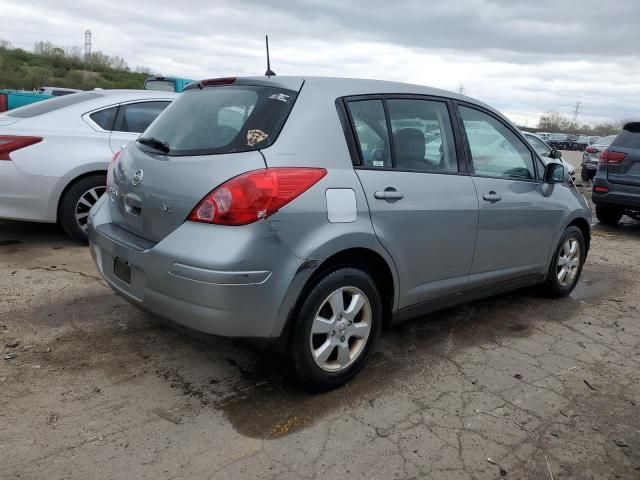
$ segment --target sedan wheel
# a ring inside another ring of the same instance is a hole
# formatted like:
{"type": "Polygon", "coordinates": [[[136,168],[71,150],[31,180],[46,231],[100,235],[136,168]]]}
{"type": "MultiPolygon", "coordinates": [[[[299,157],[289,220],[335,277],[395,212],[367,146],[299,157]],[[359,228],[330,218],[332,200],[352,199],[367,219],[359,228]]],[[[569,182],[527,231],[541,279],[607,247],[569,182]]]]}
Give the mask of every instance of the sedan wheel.
{"type": "Polygon", "coordinates": [[[577,226],[570,226],[565,231],[560,240],[549,269],[546,280],[542,286],[543,292],[552,297],[561,297],[569,295],[575,287],[579,279],[586,256],[586,247],[584,234],[577,226]]]}
{"type": "Polygon", "coordinates": [[[351,365],[363,351],[371,330],[371,305],[366,295],[359,289],[355,287],[344,287],[336,290],[327,297],[316,314],[311,330],[310,339],[310,346],[314,360],[318,366],[325,371],[334,372],[343,370],[351,365]]]}
{"type": "Polygon", "coordinates": [[[106,186],[98,186],[90,189],[80,196],[76,204],[75,211],[75,218],[79,228],[86,233],[87,229],[87,221],[90,209],[106,191],[106,186]]]}

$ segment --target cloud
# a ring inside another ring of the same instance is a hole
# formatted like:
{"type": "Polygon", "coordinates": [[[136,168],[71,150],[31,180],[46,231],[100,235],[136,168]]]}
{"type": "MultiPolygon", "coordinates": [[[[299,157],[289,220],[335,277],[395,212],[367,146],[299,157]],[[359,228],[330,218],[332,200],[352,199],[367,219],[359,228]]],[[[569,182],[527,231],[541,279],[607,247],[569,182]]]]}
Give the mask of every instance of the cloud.
{"type": "Polygon", "coordinates": [[[276,0],[234,0],[171,2],[163,0],[110,3],[90,0],[22,1],[0,0],[0,35],[19,46],[30,48],[36,40],[49,40],[62,45],[82,46],[84,29],[92,29],[94,49],[125,58],[130,66],[142,65],[163,73],[194,78],[261,74],[265,71],[264,34],[269,32],[272,51],[272,68],[279,74],[363,77],[405,81],[454,90],[464,83],[465,93],[498,108],[517,121],[534,125],[542,112],[553,109],[570,116],[576,101],[582,101],[581,121],[595,122],[640,116],[640,60],[638,56],[640,3],[634,0],[591,1],[496,1],[482,0],[426,2],[415,0],[396,1],[276,0]]]}

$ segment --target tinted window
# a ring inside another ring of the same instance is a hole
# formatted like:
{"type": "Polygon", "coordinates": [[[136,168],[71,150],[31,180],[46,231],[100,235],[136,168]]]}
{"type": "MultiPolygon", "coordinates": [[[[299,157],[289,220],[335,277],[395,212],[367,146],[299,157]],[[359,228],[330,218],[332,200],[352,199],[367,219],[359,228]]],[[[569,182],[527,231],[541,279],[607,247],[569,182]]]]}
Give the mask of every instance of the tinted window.
{"type": "Polygon", "coordinates": [[[140,133],[147,129],[160,113],[168,106],[170,102],[162,101],[157,101],[153,102],[143,102],[120,105],[113,130],[123,132],[140,133]]]}
{"type": "Polygon", "coordinates": [[[51,95],[56,97],[61,96],[63,96],[75,93],[77,92],[71,91],[57,90],[53,90],[51,93],[51,95]]]}
{"type": "Polygon", "coordinates": [[[349,101],[349,107],[361,153],[363,165],[368,167],[387,168],[392,167],[387,127],[383,104],[381,100],[349,101]]]}
{"type": "Polygon", "coordinates": [[[265,148],[274,142],[281,130],[296,99],[296,92],[278,88],[258,86],[245,86],[233,85],[188,90],[181,94],[155,123],[143,133],[143,137],[156,139],[166,144],[169,149],[168,155],[192,155],[243,152],[265,148]]]}
{"type": "Polygon", "coordinates": [[[640,129],[635,128],[631,129],[627,129],[625,128],[614,140],[611,145],[617,147],[625,148],[640,149],[640,129]]]}
{"type": "Polygon", "coordinates": [[[444,171],[453,172],[458,170],[453,133],[446,103],[437,101],[406,99],[392,99],[387,101],[388,110],[394,144],[395,162],[395,168],[403,170],[436,171],[444,171]]]}
{"type": "Polygon", "coordinates": [[[471,153],[473,167],[476,174],[481,176],[535,179],[535,173],[532,155],[524,143],[509,129],[501,122],[489,115],[477,110],[466,107],[460,107],[460,111],[463,121],[471,153]]]}
{"type": "Polygon", "coordinates": [[[113,127],[118,107],[113,107],[105,109],[92,113],[90,116],[91,119],[104,130],[111,131],[113,127]]]}
{"type": "Polygon", "coordinates": [[[20,118],[30,118],[57,110],[63,108],[101,97],[101,94],[94,92],[82,92],[72,95],[67,95],[37,102],[33,104],[15,109],[7,113],[8,115],[20,118]]]}

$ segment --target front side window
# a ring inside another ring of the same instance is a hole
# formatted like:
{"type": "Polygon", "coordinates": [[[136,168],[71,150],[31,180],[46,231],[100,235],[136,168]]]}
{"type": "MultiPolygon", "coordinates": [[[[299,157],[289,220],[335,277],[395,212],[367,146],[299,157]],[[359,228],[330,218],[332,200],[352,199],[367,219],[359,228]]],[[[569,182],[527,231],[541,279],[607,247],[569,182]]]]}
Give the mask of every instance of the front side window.
{"type": "Polygon", "coordinates": [[[394,145],[395,157],[395,168],[402,170],[409,170],[443,172],[457,172],[458,168],[453,133],[446,103],[438,101],[407,99],[389,99],[387,104],[394,145]]]}
{"type": "Polygon", "coordinates": [[[539,155],[544,156],[550,151],[549,147],[541,140],[535,136],[530,135],[526,135],[526,139],[527,139],[534,149],[539,155]]]}
{"type": "Polygon", "coordinates": [[[143,102],[120,105],[113,129],[114,131],[123,132],[140,133],[144,131],[169,104],[171,102],[165,101],[155,101],[151,102],[143,102]]]}
{"type": "Polygon", "coordinates": [[[478,110],[463,106],[459,107],[471,153],[473,169],[476,175],[492,177],[503,177],[517,179],[536,179],[532,155],[527,147],[509,128],[492,116],[478,110]]]}
{"type": "Polygon", "coordinates": [[[351,115],[361,153],[363,166],[377,168],[391,168],[392,166],[388,133],[383,104],[381,100],[365,100],[363,101],[355,101],[349,102],[349,108],[351,115]]]}

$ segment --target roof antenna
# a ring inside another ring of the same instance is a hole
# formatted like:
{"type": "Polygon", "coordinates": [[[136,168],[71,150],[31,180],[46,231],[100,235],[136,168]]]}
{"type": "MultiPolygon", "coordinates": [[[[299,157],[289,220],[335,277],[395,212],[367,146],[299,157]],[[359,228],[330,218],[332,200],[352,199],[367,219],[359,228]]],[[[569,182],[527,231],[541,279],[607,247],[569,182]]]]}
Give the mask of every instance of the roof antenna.
{"type": "Polygon", "coordinates": [[[267,71],[265,72],[265,76],[269,77],[274,76],[276,76],[275,72],[272,71],[270,67],[269,45],[268,39],[268,35],[265,36],[266,41],[266,45],[267,63],[267,71]]]}

